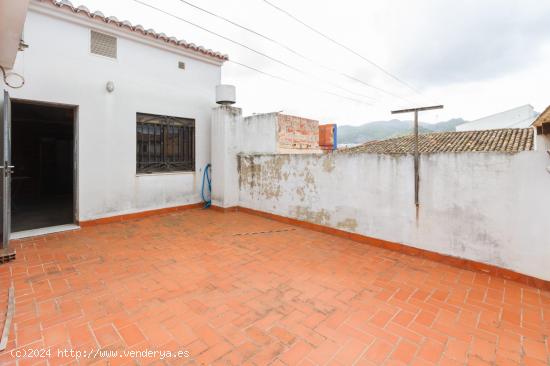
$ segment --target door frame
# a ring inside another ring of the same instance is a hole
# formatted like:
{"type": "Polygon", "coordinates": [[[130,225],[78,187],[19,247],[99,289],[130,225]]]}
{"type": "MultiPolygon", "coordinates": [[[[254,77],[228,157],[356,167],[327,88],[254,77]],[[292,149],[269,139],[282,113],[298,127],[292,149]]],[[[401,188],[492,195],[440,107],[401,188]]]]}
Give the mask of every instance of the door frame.
{"type": "MultiPolygon", "coordinates": [[[[73,220],[72,224],[78,225],[79,221],[79,213],[78,209],[79,205],[79,177],[78,173],[79,163],[79,148],[78,150],[79,132],[78,124],[79,116],[79,105],[54,102],[41,101],[22,98],[11,98],[11,102],[14,103],[14,102],[24,104],[41,105],[49,107],[55,107],[69,109],[73,109],[73,220]]],[[[13,122],[13,113],[12,115],[12,124],[13,122]]],[[[13,146],[13,139],[12,144],[13,146]]]]}
{"type": "Polygon", "coordinates": [[[2,253],[0,257],[2,260],[0,263],[3,263],[10,246],[11,228],[11,155],[11,124],[12,120],[11,115],[11,96],[7,90],[1,89],[2,97],[0,101],[2,110],[0,117],[2,119],[0,129],[1,149],[0,154],[1,176],[1,191],[2,203],[0,208],[1,212],[1,220],[0,224],[2,229],[1,248],[2,253]]]}

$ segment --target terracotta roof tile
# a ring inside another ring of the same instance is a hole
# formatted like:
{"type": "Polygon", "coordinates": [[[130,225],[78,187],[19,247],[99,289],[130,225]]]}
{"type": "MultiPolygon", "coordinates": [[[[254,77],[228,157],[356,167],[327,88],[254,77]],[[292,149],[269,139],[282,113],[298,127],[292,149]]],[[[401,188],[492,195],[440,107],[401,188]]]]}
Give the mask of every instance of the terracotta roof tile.
{"type": "Polygon", "coordinates": [[[228,56],[224,54],[187,42],[183,40],[178,40],[173,37],[169,37],[163,33],[158,33],[152,29],[145,30],[143,26],[139,25],[134,25],[130,22],[126,20],[122,22],[113,16],[106,16],[100,11],[91,12],[86,6],[81,6],[75,7],[69,0],[37,0],[38,2],[47,3],[61,9],[67,9],[75,14],[82,15],[94,20],[109,24],[121,28],[125,28],[133,32],[140,33],[141,35],[154,38],[160,42],[172,44],[222,61],[228,60],[228,56]]]}
{"type": "MultiPolygon", "coordinates": [[[[450,132],[423,134],[419,135],[419,152],[424,153],[463,152],[508,152],[513,153],[521,151],[533,150],[534,129],[530,128],[524,128],[522,129],[503,129],[476,131],[450,132]]],[[[412,134],[406,136],[384,140],[368,142],[362,145],[351,148],[339,150],[344,153],[355,152],[361,152],[385,154],[410,154],[414,153],[414,137],[412,134]]]]}

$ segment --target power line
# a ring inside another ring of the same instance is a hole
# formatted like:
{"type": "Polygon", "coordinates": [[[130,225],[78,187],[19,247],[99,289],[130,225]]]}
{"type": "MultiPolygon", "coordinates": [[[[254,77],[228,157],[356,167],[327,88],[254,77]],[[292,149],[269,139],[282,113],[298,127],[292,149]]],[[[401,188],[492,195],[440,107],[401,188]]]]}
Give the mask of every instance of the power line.
{"type": "Polygon", "coordinates": [[[310,76],[324,83],[327,83],[348,93],[357,95],[366,98],[373,99],[372,97],[352,91],[348,89],[342,87],[335,83],[325,80],[318,78],[314,75],[291,65],[283,61],[268,55],[260,51],[256,50],[251,47],[209,29],[159,8],[144,2],[140,0],[131,0],[142,5],[150,8],[162,13],[166,15],[184,22],[200,29],[239,46],[264,57],[283,66],[301,74],[310,76]]]}
{"type": "Polygon", "coordinates": [[[298,85],[313,90],[319,91],[323,93],[335,96],[343,99],[347,99],[355,102],[372,106],[372,104],[367,102],[350,97],[345,96],[325,90],[314,88],[306,84],[299,83],[289,79],[275,75],[247,65],[233,60],[228,60],[228,62],[235,64],[240,66],[268,76],[272,78],[276,79],[292,84],[298,85]]]}
{"type": "Polygon", "coordinates": [[[397,76],[388,71],[378,64],[362,55],[356,51],[336,40],[301,20],[288,11],[281,8],[267,0],[262,0],[267,4],[299,23],[306,27],[312,31],[333,43],[353,54],[362,59],[382,72],[393,79],[412,90],[421,95],[422,93],[416,88],[410,84],[406,82],[397,76]]]}
{"type": "Polygon", "coordinates": [[[272,38],[240,24],[225,17],[203,8],[186,0],[178,0],[185,4],[231,24],[234,26],[249,32],[266,40],[286,50],[299,57],[320,67],[344,77],[391,96],[400,99],[405,100],[407,99],[364,81],[348,74],[322,64],[317,63],[313,59],[294,49],[272,38]]]}

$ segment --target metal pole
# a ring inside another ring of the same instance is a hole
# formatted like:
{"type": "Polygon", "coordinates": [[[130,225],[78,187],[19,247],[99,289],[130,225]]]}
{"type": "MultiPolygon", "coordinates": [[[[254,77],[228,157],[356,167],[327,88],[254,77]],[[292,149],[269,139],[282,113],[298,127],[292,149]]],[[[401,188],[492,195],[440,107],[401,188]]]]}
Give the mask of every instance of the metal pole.
{"type": "Polygon", "coordinates": [[[438,109],[442,109],[444,105],[438,105],[432,106],[397,110],[390,112],[393,114],[407,113],[414,112],[414,182],[415,180],[414,188],[415,192],[414,194],[415,204],[417,208],[417,214],[418,216],[419,198],[419,162],[420,164],[419,155],[419,135],[418,116],[418,112],[438,109]]]}

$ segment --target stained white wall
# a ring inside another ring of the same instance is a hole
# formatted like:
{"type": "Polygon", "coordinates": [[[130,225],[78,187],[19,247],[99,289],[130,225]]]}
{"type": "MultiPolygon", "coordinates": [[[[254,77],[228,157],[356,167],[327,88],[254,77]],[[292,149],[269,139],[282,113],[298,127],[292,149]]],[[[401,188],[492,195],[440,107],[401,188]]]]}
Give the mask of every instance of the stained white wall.
{"type": "Polygon", "coordinates": [[[114,60],[89,53],[90,27],[61,20],[30,9],[25,26],[25,40],[30,48],[18,54],[14,70],[25,77],[26,83],[22,89],[10,89],[11,98],[16,98],[78,106],[77,130],[78,134],[78,217],[80,221],[120,214],[200,202],[200,187],[203,167],[210,161],[210,136],[211,110],[215,103],[215,86],[220,83],[221,66],[128,39],[118,36],[118,58],[114,60]],[[179,173],[136,176],[136,112],[191,118],[196,120],[196,173],[179,173]],[[109,94],[104,87],[109,80],[115,83],[115,91],[109,94]],[[185,71],[178,68],[178,60],[186,63],[185,71]]]}
{"type": "Polygon", "coordinates": [[[228,106],[215,107],[212,113],[211,147],[212,167],[212,203],[217,206],[227,208],[237,206],[239,201],[238,180],[238,166],[237,155],[242,152],[267,153],[274,153],[278,152],[277,133],[277,113],[261,114],[243,118],[241,109],[228,106]]]}
{"type": "Polygon", "coordinates": [[[240,160],[239,205],[245,207],[328,226],[376,238],[494,265],[550,281],[550,233],[548,223],[550,208],[550,175],[546,169],[550,161],[545,151],[531,151],[514,154],[496,153],[444,153],[421,156],[420,208],[417,217],[414,203],[413,158],[409,155],[392,156],[362,153],[334,153],[323,155],[241,155],[240,160]]]}

